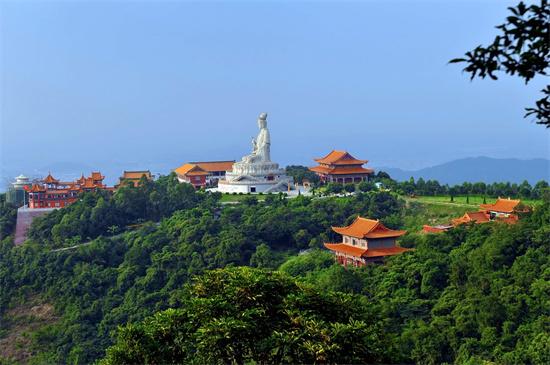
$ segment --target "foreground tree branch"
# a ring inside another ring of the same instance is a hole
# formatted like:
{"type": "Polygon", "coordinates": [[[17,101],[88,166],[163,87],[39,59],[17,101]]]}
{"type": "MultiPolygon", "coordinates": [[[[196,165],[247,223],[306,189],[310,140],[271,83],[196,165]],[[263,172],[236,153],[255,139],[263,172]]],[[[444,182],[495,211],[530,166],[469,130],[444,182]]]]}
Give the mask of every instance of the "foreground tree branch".
{"type": "MultiPolygon", "coordinates": [[[[498,79],[496,72],[503,71],[507,74],[514,75],[524,79],[526,84],[537,75],[548,76],[547,72],[550,61],[550,7],[547,0],[541,0],[539,5],[535,4],[528,6],[521,2],[515,7],[509,7],[511,15],[506,18],[506,23],[496,26],[501,32],[489,46],[478,46],[473,50],[466,53],[464,58],[457,58],[450,61],[450,63],[466,63],[465,71],[471,74],[471,79],[488,77],[494,80],[498,79]]],[[[546,86],[542,91],[545,96],[536,102],[534,107],[526,108],[525,117],[534,116],[537,124],[541,124],[550,129],[550,86],[546,86]]]]}

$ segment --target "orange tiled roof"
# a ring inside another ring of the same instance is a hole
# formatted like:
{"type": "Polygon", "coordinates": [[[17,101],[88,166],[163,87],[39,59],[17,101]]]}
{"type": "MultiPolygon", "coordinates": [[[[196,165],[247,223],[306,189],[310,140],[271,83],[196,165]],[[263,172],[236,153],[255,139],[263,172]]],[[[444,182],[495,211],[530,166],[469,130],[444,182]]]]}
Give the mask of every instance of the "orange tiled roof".
{"type": "Polygon", "coordinates": [[[352,224],[346,227],[331,227],[335,232],[344,235],[359,238],[379,238],[398,237],[403,235],[407,232],[403,230],[392,230],[386,227],[377,220],[373,220],[360,217],[357,217],[352,224]]]}
{"type": "Polygon", "coordinates": [[[208,172],[203,170],[202,168],[195,164],[187,163],[174,170],[178,175],[198,176],[199,175],[206,175],[210,174],[208,172]]]}
{"type": "Polygon", "coordinates": [[[498,198],[496,202],[493,204],[482,204],[481,203],[480,208],[490,211],[500,212],[505,213],[512,213],[515,209],[521,202],[521,200],[517,200],[505,199],[498,198]]]}
{"type": "Polygon", "coordinates": [[[45,188],[39,185],[35,184],[33,184],[31,189],[29,190],[32,192],[45,192],[46,190],[45,188]]]}
{"type": "Polygon", "coordinates": [[[122,176],[121,179],[135,179],[139,180],[143,176],[144,176],[148,179],[152,179],[151,173],[148,169],[143,171],[124,171],[122,176]]]}
{"type": "Polygon", "coordinates": [[[199,167],[196,165],[188,163],[187,163],[175,169],[174,172],[179,175],[184,175],[186,174],[193,169],[199,167]]]}
{"type": "Polygon", "coordinates": [[[89,178],[85,178],[85,180],[84,184],[80,187],[85,188],[101,188],[102,186],[103,185],[96,184],[95,185],[93,181],[94,181],[93,177],[87,177],[89,178]]]}
{"type": "Polygon", "coordinates": [[[51,175],[51,173],[50,172],[44,180],[44,182],[48,184],[57,183],[60,181],[56,179],[51,175]]]}
{"type": "Polygon", "coordinates": [[[198,165],[193,164],[189,163],[184,164],[186,165],[181,166],[174,170],[178,175],[186,175],[191,176],[204,175],[208,175],[209,173],[200,168],[198,165]]]}
{"type": "Polygon", "coordinates": [[[356,159],[346,151],[340,151],[334,150],[325,156],[326,157],[314,159],[317,162],[323,164],[364,164],[368,162],[368,160],[358,160],[356,159]]]}
{"type": "Polygon", "coordinates": [[[485,223],[490,221],[490,216],[487,212],[483,211],[478,211],[476,212],[469,212],[465,213],[462,217],[451,220],[454,226],[467,223],[474,221],[472,222],[479,223],[485,223]]]}
{"type": "Polygon", "coordinates": [[[103,177],[100,172],[92,172],[91,174],[91,178],[94,180],[102,180],[104,179],[104,175],[103,177]]]}
{"type": "Polygon", "coordinates": [[[329,168],[322,166],[315,166],[308,169],[312,171],[332,175],[336,175],[359,174],[370,174],[374,172],[374,170],[361,167],[346,168],[338,167],[333,168],[329,168]]]}
{"type": "Polygon", "coordinates": [[[341,243],[324,243],[325,247],[330,250],[348,254],[357,257],[361,257],[367,250],[364,248],[357,247],[341,243]]]}
{"type": "Polygon", "coordinates": [[[209,172],[224,171],[228,171],[232,170],[233,164],[236,162],[233,160],[231,161],[221,161],[199,162],[189,162],[189,164],[193,164],[198,166],[205,171],[209,172]]]}
{"type": "Polygon", "coordinates": [[[315,172],[326,174],[328,174],[334,169],[328,168],[330,167],[320,166],[316,166],[312,167],[309,167],[309,170],[315,172]]]}
{"type": "Polygon", "coordinates": [[[380,257],[391,256],[403,253],[403,252],[410,251],[411,249],[395,246],[396,247],[373,249],[369,249],[361,248],[341,243],[325,243],[324,246],[328,249],[332,251],[344,253],[352,256],[359,257],[380,257]]]}

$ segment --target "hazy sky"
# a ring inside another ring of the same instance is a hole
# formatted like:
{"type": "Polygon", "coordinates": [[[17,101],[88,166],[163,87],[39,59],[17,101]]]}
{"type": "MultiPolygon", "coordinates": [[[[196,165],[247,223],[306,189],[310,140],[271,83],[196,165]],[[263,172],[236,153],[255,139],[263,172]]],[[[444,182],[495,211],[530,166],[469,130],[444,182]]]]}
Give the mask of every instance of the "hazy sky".
{"type": "Polygon", "coordinates": [[[534,104],[544,83],[538,79],[526,86],[519,80],[502,75],[500,81],[478,80],[471,82],[460,66],[446,63],[479,44],[488,44],[496,33],[494,27],[507,17],[506,7],[518,1],[411,1],[317,2],[246,2],[70,1],[56,2],[0,1],[1,103],[1,164],[23,170],[64,161],[102,167],[111,162],[147,167],[163,165],[171,166],[191,160],[238,159],[250,150],[250,138],[257,133],[256,118],[259,113],[266,110],[272,138],[272,159],[283,164],[313,164],[312,158],[324,155],[332,149],[347,149],[358,158],[369,159],[371,165],[414,169],[469,156],[532,158],[549,156],[549,131],[523,119],[524,107],[534,104]]]}

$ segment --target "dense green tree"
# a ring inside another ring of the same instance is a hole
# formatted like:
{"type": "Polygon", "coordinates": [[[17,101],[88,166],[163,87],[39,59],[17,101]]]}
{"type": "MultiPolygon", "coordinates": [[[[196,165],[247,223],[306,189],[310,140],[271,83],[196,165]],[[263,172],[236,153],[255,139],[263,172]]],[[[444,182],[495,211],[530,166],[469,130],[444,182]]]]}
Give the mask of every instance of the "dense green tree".
{"type": "Polygon", "coordinates": [[[229,363],[361,363],[384,362],[388,357],[386,340],[377,327],[372,325],[372,316],[361,297],[322,291],[296,283],[291,278],[279,273],[254,270],[247,268],[236,268],[209,272],[195,280],[184,295],[182,308],[161,312],[139,324],[131,324],[120,330],[116,344],[108,349],[103,364],[197,363],[224,364],[229,363]]]}
{"type": "Polygon", "coordinates": [[[16,223],[17,211],[17,207],[11,204],[6,201],[6,194],[0,194],[0,241],[14,232],[16,223]]]}
{"type": "Polygon", "coordinates": [[[362,192],[368,192],[376,189],[374,183],[367,181],[363,181],[358,184],[358,189],[362,192]]]}
{"type": "Polygon", "coordinates": [[[331,194],[338,194],[343,192],[344,188],[344,187],[342,184],[338,183],[328,183],[326,187],[326,191],[331,194]]]}
{"type": "MultiPolygon", "coordinates": [[[[332,233],[330,226],[348,224],[358,215],[377,214],[384,224],[401,229],[403,221],[422,213],[412,204],[404,205],[394,193],[373,191],[342,197],[279,199],[251,204],[218,205],[216,195],[193,190],[183,192],[190,195],[183,202],[167,203],[175,211],[156,222],[148,214],[145,222],[127,229],[121,224],[121,233],[112,236],[107,221],[129,219],[121,214],[109,217],[106,206],[116,208],[113,195],[85,194],[81,202],[55,212],[39,224],[36,237],[19,247],[14,247],[9,237],[0,242],[0,316],[5,316],[7,310],[35,298],[53,304],[56,311],[56,321],[31,333],[35,363],[90,363],[105,356],[105,349],[113,344],[112,334],[118,326],[126,326],[120,333],[146,342],[134,342],[160,362],[175,355],[165,351],[178,350],[181,356],[188,356],[188,350],[201,351],[205,359],[211,356],[234,360],[235,352],[219,348],[230,341],[220,334],[233,332],[247,359],[263,358],[265,348],[247,342],[246,326],[241,328],[238,320],[265,320],[270,313],[243,318],[225,310],[221,327],[207,307],[189,307],[190,293],[186,286],[194,276],[207,274],[207,297],[195,296],[208,305],[208,298],[221,296],[235,308],[243,308],[232,292],[211,290],[210,285],[224,285],[227,273],[208,277],[208,270],[223,267],[253,265],[278,269],[294,277],[289,281],[300,290],[285,297],[283,307],[294,311],[293,326],[279,337],[261,342],[266,346],[282,343],[283,362],[362,362],[356,358],[333,357],[370,352],[369,338],[382,341],[379,353],[387,357],[368,360],[398,363],[480,363],[544,363],[548,323],[547,315],[550,245],[550,192],[542,183],[538,185],[543,200],[516,225],[492,224],[459,227],[442,234],[408,234],[400,239],[400,244],[416,250],[387,259],[385,264],[353,269],[339,267],[326,249],[303,250],[308,246],[322,248],[324,243],[340,238],[332,233]],[[176,337],[182,348],[159,344],[156,335],[149,335],[176,333],[198,334],[193,327],[186,333],[180,328],[199,322],[186,319],[189,314],[209,317],[199,336],[176,337]],[[58,227],[56,235],[68,247],[86,239],[91,233],[100,235],[87,244],[68,250],[57,251],[47,244],[53,237],[46,227],[58,227]],[[182,318],[162,313],[162,325],[148,326],[144,319],[171,308],[186,313],[182,318]],[[351,294],[351,301],[339,305],[325,300],[324,294],[341,298],[351,294]],[[349,306],[337,317],[318,318],[328,310],[339,311],[342,306],[349,306]],[[91,217],[105,226],[106,232],[94,231],[91,217]],[[322,296],[302,296],[301,289],[312,288],[322,296]],[[315,347],[287,346],[289,342],[296,344],[312,343],[315,347]],[[134,336],[127,327],[141,326],[134,336]],[[340,350],[336,356],[330,351],[335,343],[340,350]],[[367,342],[355,342],[359,333],[367,342]],[[363,312],[358,318],[351,309],[363,312]],[[337,326],[342,332],[331,332],[337,326]]],[[[241,280],[234,276],[233,293],[246,293],[263,285],[264,275],[278,275],[260,271],[241,280]],[[248,284],[253,277],[259,281],[252,287],[248,284]]],[[[166,190],[153,183],[147,196],[156,191],[161,198],[166,190]]],[[[0,317],[3,325],[0,337],[11,330],[5,317],[0,317]]],[[[513,184],[500,184],[499,189],[514,189],[513,184]]],[[[173,180],[163,178],[162,183],[170,188],[173,180]]],[[[151,211],[163,211],[164,202],[151,211]]]]}
{"type": "Polygon", "coordinates": [[[290,165],[285,168],[286,174],[293,177],[295,183],[303,184],[304,180],[308,180],[310,184],[319,185],[319,176],[315,173],[311,171],[308,167],[304,166],[294,165],[290,165]]]}

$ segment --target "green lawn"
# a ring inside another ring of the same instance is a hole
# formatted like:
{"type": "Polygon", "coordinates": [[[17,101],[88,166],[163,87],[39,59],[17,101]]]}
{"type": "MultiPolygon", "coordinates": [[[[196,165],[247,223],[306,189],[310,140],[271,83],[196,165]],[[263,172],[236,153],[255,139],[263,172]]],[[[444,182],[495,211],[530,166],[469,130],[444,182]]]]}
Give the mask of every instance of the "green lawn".
{"type": "Polygon", "coordinates": [[[257,198],[259,202],[265,200],[265,195],[257,195],[249,194],[251,195],[243,194],[233,194],[223,193],[220,202],[239,202],[246,198],[247,197],[253,196],[257,198]]]}
{"type": "MultiPolygon", "coordinates": [[[[479,204],[483,204],[483,196],[468,196],[469,203],[466,203],[467,197],[465,196],[456,196],[453,203],[457,205],[464,205],[479,206],[479,204]]],[[[419,196],[416,198],[411,198],[418,200],[422,202],[431,203],[450,203],[450,196],[419,196]]],[[[541,203],[541,200],[527,199],[520,199],[522,203],[533,206],[541,203]]],[[[489,204],[496,202],[496,198],[486,198],[486,203],[489,204]]]]}
{"type": "Polygon", "coordinates": [[[418,198],[404,198],[406,202],[405,214],[403,218],[405,228],[410,232],[420,231],[424,225],[445,225],[450,223],[452,219],[462,216],[465,212],[477,210],[477,206],[473,205],[459,204],[450,204],[442,202],[426,200],[418,198]]]}

